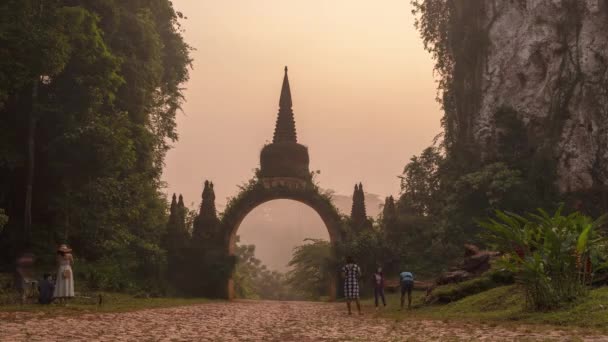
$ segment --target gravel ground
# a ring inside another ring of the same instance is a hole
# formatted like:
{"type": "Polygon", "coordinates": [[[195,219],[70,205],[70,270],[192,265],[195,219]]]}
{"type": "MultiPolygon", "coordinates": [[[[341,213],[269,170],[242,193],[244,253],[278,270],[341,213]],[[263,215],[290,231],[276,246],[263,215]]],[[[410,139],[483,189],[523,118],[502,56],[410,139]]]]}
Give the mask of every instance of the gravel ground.
{"type": "Polygon", "coordinates": [[[220,302],[171,308],[155,309],[123,313],[97,314],[83,314],[79,316],[47,317],[33,313],[0,313],[0,341],[203,341],[608,341],[608,336],[586,335],[582,332],[556,330],[549,327],[489,325],[414,319],[397,321],[377,318],[372,311],[365,311],[363,315],[347,316],[344,304],[304,302],[254,301],[238,301],[234,302],[220,302]]]}

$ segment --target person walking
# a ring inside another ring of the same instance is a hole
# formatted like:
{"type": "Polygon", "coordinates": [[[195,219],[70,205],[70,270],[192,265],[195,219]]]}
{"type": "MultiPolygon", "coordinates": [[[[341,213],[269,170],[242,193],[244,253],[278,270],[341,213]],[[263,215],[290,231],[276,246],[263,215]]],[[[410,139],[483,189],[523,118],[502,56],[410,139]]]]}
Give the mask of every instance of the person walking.
{"type": "Polygon", "coordinates": [[[351,301],[355,300],[357,307],[358,312],[360,315],[362,314],[360,305],[359,296],[359,279],[361,275],[361,271],[359,266],[355,264],[354,260],[350,255],[346,259],[346,265],[342,269],[342,276],[344,280],[344,293],[346,300],[349,315],[353,314],[352,313],[351,308],[351,301]]]}
{"type": "Polygon", "coordinates": [[[73,262],[72,250],[67,245],[63,244],[58,247],[57,254],[58,270],[56,278],[56,282],[53,297],[59,299],[60,304],[67,304],[68,299],[74,297],[74,282],[72,266],[73,262]]]}
{"type": "Polygon", "coordinates": [[[405,295],[407,292],[408,300],[408,309],[411,309],[412,292],[414,285],[414,275],[410,272],[406,271],[401,273],[400,274],[401,296],[401,310],[403,310],[404,304],[405,295]]]}
{"type": "Polygon", "coordinates": [[[378,311],[379,297],[381,297],[382,301],[384,307],[386,307],[386,303],[384,291],[385,280],[384,277],[381,266],[380,268],[379,266],[373,276],[374,288],[375,306],[378,311]]]}

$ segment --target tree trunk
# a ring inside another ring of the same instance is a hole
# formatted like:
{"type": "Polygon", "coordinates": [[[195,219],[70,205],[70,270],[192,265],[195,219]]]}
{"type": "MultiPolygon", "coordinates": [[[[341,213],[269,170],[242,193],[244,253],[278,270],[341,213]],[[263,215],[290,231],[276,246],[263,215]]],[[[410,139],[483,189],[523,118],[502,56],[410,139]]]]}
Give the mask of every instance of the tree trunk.
{"type": "Polygon", "coordinates": [[[31,234],[32,216],[31,209],[32,205],[35,158],[35,142],[36,122],[36,114],[38,95],[38,79],[36,79],[33,84],[32,89],[32,100],[31,109],[28,117],[27,140],[27,155],[25,193],[24,222],[23,238],[26,245],[28,245],[31,239],[31,234]]]}

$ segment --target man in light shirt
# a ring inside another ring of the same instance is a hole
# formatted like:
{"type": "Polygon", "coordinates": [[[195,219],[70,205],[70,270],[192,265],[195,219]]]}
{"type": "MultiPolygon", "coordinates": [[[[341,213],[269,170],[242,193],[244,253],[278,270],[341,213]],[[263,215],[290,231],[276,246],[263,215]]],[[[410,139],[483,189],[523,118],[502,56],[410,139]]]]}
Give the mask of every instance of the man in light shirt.
{"type": "Polygon", "coordinates": [[[412,273],[407,271],[403,271],[405,272],[400,273],[401,296],[401,310],[403,310],[404,304],[405,294],[407,291],[408,301],[408,309],[411,309],[411,302],[412,298],[411,294],[414,286],[414,277],[412,273]]]}

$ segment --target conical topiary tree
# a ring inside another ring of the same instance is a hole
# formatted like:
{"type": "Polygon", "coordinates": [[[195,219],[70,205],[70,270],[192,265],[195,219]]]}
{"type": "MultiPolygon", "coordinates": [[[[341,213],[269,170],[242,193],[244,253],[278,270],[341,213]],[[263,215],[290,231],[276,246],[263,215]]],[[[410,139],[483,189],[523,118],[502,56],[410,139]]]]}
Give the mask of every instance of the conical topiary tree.
{"type": "Polygon", "coordinates": [[[397,211],[395,203],[393,196],[390,196],[386,197],[384,205],[382,214],[383,224],[386,226],[390,226],[394,224],[397,219],[397,211]]]}
{"type": "Polygon", "coordinates": [[[223,247],[223,237],[220,230],[220,223],[216,210],[215,201],[214,184],[209,181],[205,181],[202,196],[202,200],[198,216],[194,219],[193,236],[190,251],[190,294],[198,296],[213,297],[224,297],[225,287],[224,289],[225,279],[230,275],[234,262],[227,256],[223,247]]]}
{"type": "Polygon", "coordinates": [[[353,200],[350,219],[351,219],[352,229],[356,232],[358,232],[369,226],[369,221],[366,214],[365,197],[363,189],[362,183],[360,183],[355,185],[353,196],[353,200]]]}
{"type": "Polygon", "coordinates": [[[188,231],[186,224],[187,208],[186,209],[184,202],[183,197],[180,193],[179,198],[177,205],[176,211],[178,227],[177,227],[179,231],[183,234],[183,233],[187,233],[188,231]]]}
{"type": "Polygon", "coordinates": [[[219,224],[215,203],[215,196],[213,183],[206,180],[204,184],[200,209],[198,214],[194,221],[193,230],[193,240],[198,244],[203,244],[207,241],[215,240],[219,224]]]}
{"type": "Polygon", "coordinates": [[[166,234],[164,240],[164,246],[167,251],[167,278],[168,282],[174,290],[181,292],[184,286],[187,282],[187,253],[189,241],[188,233],[186,229],[185,216],[185,207],[183,202],[183,198],[180,194],[178,202],[176,195],[173,194],[170,210],[170,215],[167,225],[166,234]]]}

